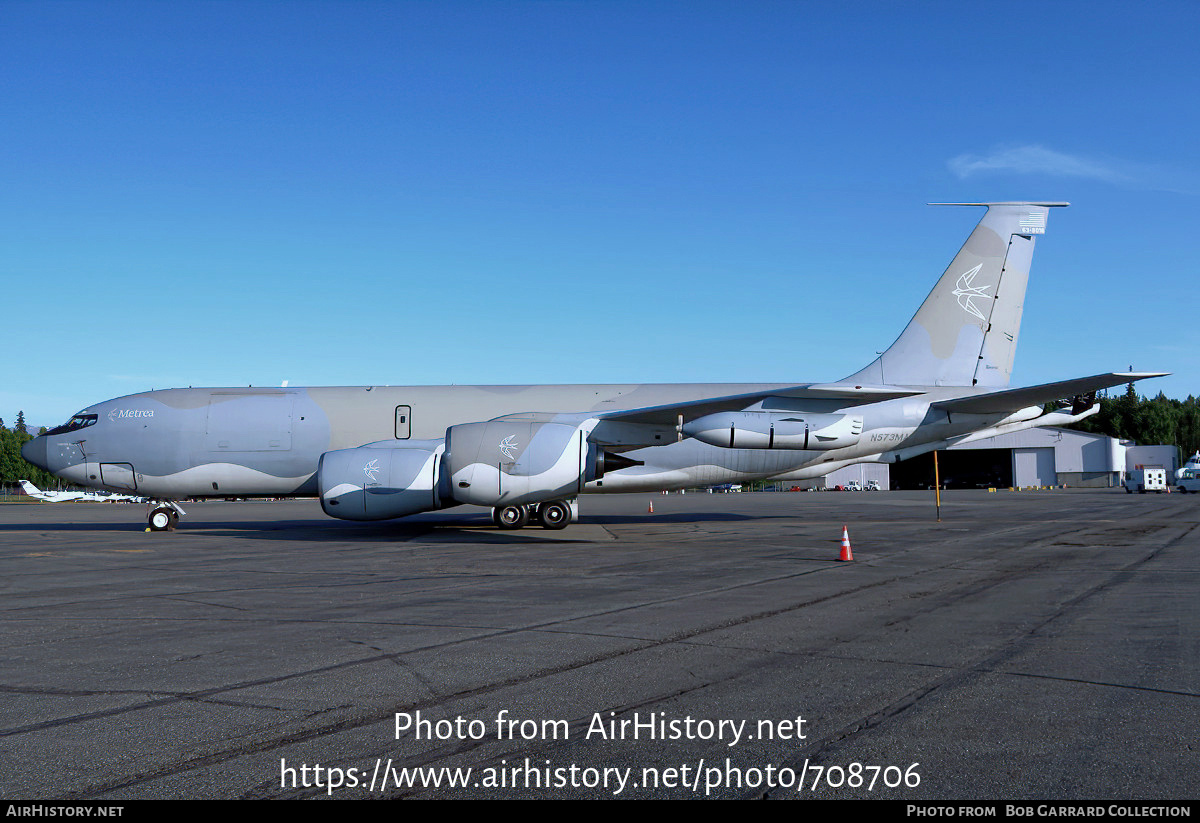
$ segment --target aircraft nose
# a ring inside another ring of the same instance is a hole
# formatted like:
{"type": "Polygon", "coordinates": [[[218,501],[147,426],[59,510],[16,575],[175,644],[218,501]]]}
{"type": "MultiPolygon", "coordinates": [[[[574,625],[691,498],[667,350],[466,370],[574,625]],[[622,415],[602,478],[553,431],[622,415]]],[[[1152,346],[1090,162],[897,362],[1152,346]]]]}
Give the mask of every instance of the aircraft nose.
{"type": "Polygon", "coordinates": [[[21,454],[24,459],[31,464],[45,470],[49,470],[47,451],[47,439],[43,436],[38,436],[24,444],[21,449],[21,454]]]}

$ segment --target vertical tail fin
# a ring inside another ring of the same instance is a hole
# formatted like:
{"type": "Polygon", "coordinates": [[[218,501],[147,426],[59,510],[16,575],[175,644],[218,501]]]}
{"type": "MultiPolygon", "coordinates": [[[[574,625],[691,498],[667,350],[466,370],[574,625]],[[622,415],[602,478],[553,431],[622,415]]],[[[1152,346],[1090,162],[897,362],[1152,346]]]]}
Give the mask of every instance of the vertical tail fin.
{"type": "Polygon", "coordinates": [[[904,331],[877,360],[842,382],[902,385],[982,386],[996,388],[1009,386],[1035,237],[1044,233],[1049,208],[1068,203],[1016,203],[931,204],[987,206],[985,214],[904,331]]]}
{"type": "Polygon", "coordinates": [[[42,495],[44,493],[28,480],[20,480],[19,483],[24,491],[28,496],[35,497],[42,495]]]}

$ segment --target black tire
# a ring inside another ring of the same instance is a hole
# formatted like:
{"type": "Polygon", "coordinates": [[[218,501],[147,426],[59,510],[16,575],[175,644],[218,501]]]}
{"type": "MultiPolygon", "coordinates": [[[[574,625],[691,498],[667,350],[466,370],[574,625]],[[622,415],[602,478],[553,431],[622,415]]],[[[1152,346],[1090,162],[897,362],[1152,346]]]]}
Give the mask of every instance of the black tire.
{"type": "Polygon", "coordinates": [[[148,524],[151,531],[166,531],[173,530],[178,522],[178,514],[174,509],[165,506],[161,506],[153,509],[150,513],[148,519],[148,524]]]}
{"type": "Polygon", "coordinates": [[[1178,488],[1178,493],[1183,494],[1184,494],[1188,493],[1188,489],[1185,486],[1181,485],[1178,488]]]}
{"type": "Polygon", "coordinates": [[[514,530],[522,528],[530,521],[530,509],[525,506],[506,506],[495,508],[493,518],[499,528],[507,530],[514,530]]]}
{"type": "Polygon", "coordinates": [[[561,500],[548,503],[544,503],[539,506],[537,517],[542,528],[550,530],[559,530],[564,529],[569,525],[571,518],[571,510],[569,505],[561,500]]]}

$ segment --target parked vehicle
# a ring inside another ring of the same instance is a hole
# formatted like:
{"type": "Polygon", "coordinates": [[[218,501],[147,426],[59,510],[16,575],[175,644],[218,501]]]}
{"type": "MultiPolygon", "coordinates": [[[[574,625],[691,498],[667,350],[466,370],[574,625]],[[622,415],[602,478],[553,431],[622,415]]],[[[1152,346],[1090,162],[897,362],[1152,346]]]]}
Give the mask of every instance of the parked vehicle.
{"type": "Polygon", "coordinates": [[[1200,492],[1200,468],[1192,467],[1187,467],[1179,472],[1176,482],[1177,490],[1181,493],[1196,492],[1200,492]]]}
{"type": "Polygon", "coordinates": [[[1160,493],[1168,490],[1166,469],[1159,467],[1147,467],[1139,466],[1127,474],[1124,484],[1127,493],[1131,494],[1135,491],[1143,494],[1149,491],[1160,493]]]}

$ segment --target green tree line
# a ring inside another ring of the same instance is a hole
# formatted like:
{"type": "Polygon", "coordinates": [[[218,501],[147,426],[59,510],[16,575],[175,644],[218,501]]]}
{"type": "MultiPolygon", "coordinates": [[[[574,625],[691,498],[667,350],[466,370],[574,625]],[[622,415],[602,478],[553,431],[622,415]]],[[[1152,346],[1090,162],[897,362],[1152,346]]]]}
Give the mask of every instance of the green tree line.
{"type": "Polygon", "coordinates": [[[1101,399],[1100,412],[1072,426],[1078,430],[1102,434],[1117,438],[1134,440],[1140,445],[1174,445],[1180,448],[1183,460],[1200,449],[1200,401],[1193,395],[1182,401],[1165,397],[1161,392],[1154,398],[1139,397],[1132,384],[1128,384],[1122,396],[1101,399]]]}
{"type": "Polygon", "coordinates": [[[28,480],[38,487],[45,489],[61,488],[64,484],[61,479],[44,470],[31,465],[21,457],[20,450],[22,445],[33,438],[34,433],[27,432],[23,412],[19,412],[12,430],[6,427],[4,421],[0,418],[0,485],[13,487],[20,479],[28,480]]]}

